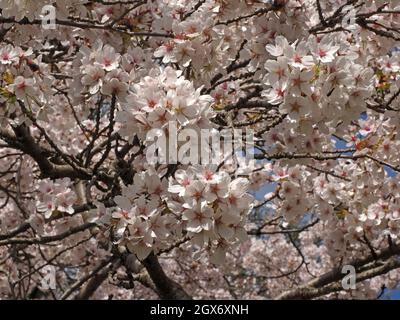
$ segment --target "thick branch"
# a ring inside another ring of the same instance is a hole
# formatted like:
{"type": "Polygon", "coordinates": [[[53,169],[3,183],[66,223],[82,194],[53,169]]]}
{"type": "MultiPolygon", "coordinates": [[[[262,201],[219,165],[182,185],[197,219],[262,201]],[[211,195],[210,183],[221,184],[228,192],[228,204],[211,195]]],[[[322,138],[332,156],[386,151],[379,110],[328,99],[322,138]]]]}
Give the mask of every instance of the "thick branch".
{"type": "MultiPolygon", "coordinates": [[[[327,294],[336,291],[344,290],[341,286],[338,290],[338,284],[334,284],[343,278],[342,267],[338,267],[309,282],[308,283],[297,288],[286,292],[277,297],[278,300],[299,299],[309,299],[327,294]]],[[[346,264],[354,266],[356,270],[366,266],[372,262],[376,263],[376,259],[384,261],[396,255],[400,254],[400,246],[392,246],[375,255],[371,255],[365,258],[355,260],[346,264]]],[[[390,261],[384,264],[385,267],[380,268],[373,264],[360,274],[357,277],[357,281],[365,280],[387,272],[388,271],[383,272],[388,267],[392,269],[400,267],[398,264],[394,264],[390,261]]]]}
{"type": "Polygon", "coordinates": [[[152,254],[142,262],[149,274],[157,289],[157,291],[161,299],[174,300],[188,300],[192,299],[178,283],[171,279],[166,275],[158,261],[157,257],[152,254]]]}

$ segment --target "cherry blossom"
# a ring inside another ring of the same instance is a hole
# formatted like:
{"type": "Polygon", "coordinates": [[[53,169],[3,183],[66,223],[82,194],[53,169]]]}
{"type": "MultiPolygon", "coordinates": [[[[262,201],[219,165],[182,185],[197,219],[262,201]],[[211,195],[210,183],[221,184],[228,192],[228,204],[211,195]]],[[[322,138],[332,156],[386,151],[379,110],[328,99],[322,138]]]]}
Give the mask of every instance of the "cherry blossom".
{"type": "Polygon", "coordinates": [[[20,1],[0,0],[0,299],[298,299],[376,299],[399,285],[400,188],[399,130],[400,76],[399,50],[400,0],[334,1],[293,0],[277,1],[234,0],[110,1],[56,0],[20,1]],[[340,285],[342,266],[355,265],[357,278],[356,289],[347,290],[340,285]],[[199,153],[211,147],[210,160],[185,161],[179,152],[191,145],[199,153]],[[45,291],[40,285],[48,267],[55,267],[57,289],[45,291]],[[44,5],[54,5],[57,17],[55,29],[44,29],[44,5]],[[352,26],[346,27],[349,12],[353,12],[352,26]]]}

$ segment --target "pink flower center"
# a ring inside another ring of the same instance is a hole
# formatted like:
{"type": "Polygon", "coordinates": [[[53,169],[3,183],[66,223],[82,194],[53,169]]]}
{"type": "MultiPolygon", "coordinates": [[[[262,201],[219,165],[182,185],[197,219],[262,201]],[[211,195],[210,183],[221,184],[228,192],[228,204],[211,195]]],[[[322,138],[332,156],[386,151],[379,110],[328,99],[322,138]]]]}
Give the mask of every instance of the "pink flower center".
{"type": "Polygon", "coordinates": [[[276,72],[276,73],[278,76],[280,80],[285,74],[285,73],[284,69],[279,68],[276,72]]]}
{"type": "Polygon", "coordinates": [[[24,90],[26,87],[25,81],[23,81],[23,82],[17,85],[17,88],[21,90],[24,90]]]}
{"type": "Polygon", "coordinates": [[[319,51],[319,55],[320,57],[324,57],[328,54],[327,53],[324,49],[320,48],[319,51]]]}
{"type": "Polygon", "coordinates": [[[206,171],[204,174],[205,179],[207,180],[211,180],[213,177],[213,173],[209,171],[206,171]]]}
{"type": "Polygon", "coordinates": [[[148,100],[148,105],[150,108],[154,108],[156,104],[156,102],[155,101],[151,99],[152,100],[148,100]]]}
{"type": "Polygon", "coordinates": [[[192,26],[194,25],[190,26],[188,30],[190,34],[191,33],[196,33],[197,31],[197,30],[196,26],[192,26]]]}
{"type": "Polygon", "coordinates": [[[229,196],[228,200],[230,204],[236,205],[237,201],[237,198],[235,196],[231,195],[232,196],[229,196]]]}
{"type": "Polygon", "coordinates": [[[284,97],[285,92],[286,91],[280,88],[275,90],[277,91],[276,92],[279,97],[284,97]]]}
{"type": "Polygon", "coordinates": [[[201,191],[197,191],[194,193],[194,197],[198,200],[202,197],[202,192],[201,191]]]}
{"type": "Polygon", "coordinates": [[[154,194],[159,195],[162,193],[162,188],[159,186],[155,189],[154,194]]]}
{"type": "Polygon", "coordinates": [[[111,60],[107,58],[104,58],[104,65],[108,67],[109,66],[111,65],[111,60]]]}
{"type": "Polygon", "coordinates": [[[168,42],[170,43],[166,43],[165,46],[167,52],[171,52],[173,51],[173,47],[174,47],[172,42],[168,42]]]}
{"type": "Polygon", "coordinates": [[[383,147],[386,153],[387,152],[390,150],[390,144],[384,144],[383,147]]]}
{"type": "Polygon", "coordinates": [[[123,210],[121,213],[124,218],[127,219],[129,218],[129,213],[128,212],[123,210]]]}
{"type": "Polygon", "coordinates": [[[303,82],[300,77],[293,79],[293,85],[299,87],[300,87],[302,82],[303,82]]]}
{"type": "Polygon", "coordinates": [[[182,182],[182,186],[186,187],[186,186],[190,185],[190,180],[187,176],[186,178],[184,178],[182,182]]]}
{"type": "Polygon", "coordinates": [[[296,53],[294,57],[294,62],[299,63],[303,62],[302,61],[302,57],[298,54],[296,53]]]}

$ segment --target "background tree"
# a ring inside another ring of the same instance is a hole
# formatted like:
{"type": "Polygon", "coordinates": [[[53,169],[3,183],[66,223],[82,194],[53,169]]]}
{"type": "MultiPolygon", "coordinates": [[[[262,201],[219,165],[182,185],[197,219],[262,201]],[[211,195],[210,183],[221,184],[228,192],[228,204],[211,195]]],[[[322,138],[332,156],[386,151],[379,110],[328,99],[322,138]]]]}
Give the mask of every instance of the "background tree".
{"type": "Polygon", "coordinates": [[[54,0],[20,1],[0,0],[0,299],[113,299],[157,298],[179,299],[202,298],[288,299],[299,298],[378,298],[385,288],[395,288],[399,280],[400,181],[399,133],[400,57],[396,50],[400,39],[400,1],[360,0],[167,0],[138,1],[110,0],[54,0]],[[254,144],[245,146],[254,151],[255,163],[244,162],[239,154],[216,165],[196,164],[151,164],[146,156],[151,145],[147,134],[153,129],[163,129],[168,142],[173,138],[167,124],[174,120],[178,131],[208,129],[214,135],[223,130],[250,129],[254,131],[254,144]],[[356,290],[343,290],[343,265],[353,265],[357,273],[356,290]],[[54,29],[44,28],[42,7],[51,4],[57,9],[54,29]],[[48,279],[54,275],[55,285],[47,288],[48,279]]]}

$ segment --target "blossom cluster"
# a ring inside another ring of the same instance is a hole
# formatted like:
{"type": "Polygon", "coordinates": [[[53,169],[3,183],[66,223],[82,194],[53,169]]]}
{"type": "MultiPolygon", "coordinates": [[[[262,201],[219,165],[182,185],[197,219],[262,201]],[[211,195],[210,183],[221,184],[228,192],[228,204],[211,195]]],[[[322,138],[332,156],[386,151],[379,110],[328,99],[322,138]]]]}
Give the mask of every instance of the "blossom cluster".
{"type": "Polygon", "coordinates": [[[357,63],[358,55],[353,49],[346,46],[344,40],[330,35],[319,37],[310,36],[307,41],[302,41],[290,45],[284,37],[278,36],[275,40],[275,45],[267,45],[266,49],[275,59],[266,61],[265,66],[267,73],[264,79],[266,85],[272,87],[264,93],[268,102],[274,105],[279,104],[279,111],[289,116],[291,126],[306,126],[311,124],[316,125],[318,129],[323,130],[327,126],[340,124],[345,126],[353,120],[357,120],[358,115],[364,110],[367,99],[373,94],[374,87],[373,83],[374,77],[373,70],[357,63]]]}
{"type": "Polygon", "coordinates": [[[131,139],[136,135],[143,140],[147,139],[145,134],[153,128],[163,130],[167,127],[169,122],[173,122],[179,125],[178,130],[185,127],[189,127],[198,130],[212,127],[209,119],[213,116],[213,111],[211,107],[212,99],[209,95],[200,95],[201,88],[195,89],[192,83],[182,76],[182,72],[174,70],[170,66],[162,70],[151,69],[148,76],[142,78],[139,83],[133,84],[133,93],[127,97],[127,102],[122,105],[121,111],[118,112],[116,118],[121,125],[120,134],[131,139]]]}
{"type": "Polygon", "coordinates": [[[51,1],[49,0],[27,1],[22,1],[0,0],[0,7],[2,10],[2,15],[6,18],[14,18],[18,21],[26,18],[32,21],[35,19],[40,19],[43,13],[42,8],[47,5],[57,5],[57,13],[59,17],[64,17],[68,16],[68,9],[73,7],[75,11],[82,14],[86,12],[84,5],[86,1],[82,0],[51,1]]]}
{"type": "Polygon", "coordinates": [[[47,219],[58,212],[70,214],[74,213],[73,205],[77,203],[77,198],[75,193],[72,188],[70,180],[67,178],[61,180],[57,180],[57,182],[43,180],[39,183],[38,188],[39,197],[37,201],[37,210],[47,219]]]}
{"type": "MultiPolygon", "coordinates": [[[[227,173],[220,173],[215,171],[216,167],[209,166],[205,168],[200,166],[184,170],[175,171],[174,178],[167,179],[160,177],[160,173],[149,171],[142,172],[134,175],[134,183],[123,188],[121,195],[114,198],[116,207],[106,209],[106,213],[110,218],[110,223],[115,226],[114,235],[119,246],[125,246],[141,260],[147,257],[152,251],[156,253],[173,245],[181,236],[185,236],[199,251],[204,249],[211,250],[214,263],[222,263],[228,247],[246,240],[247,236],[244,226],[247,215],[251,209],[252,198],[248,193],[248,181],[243,178],[232,179],[227,173]]],[[[100,211],[104,209],[99,205],[100,211]]]]}
{"type": "MultiPolygon", "coordinates": [[[[155,255],[165,272],[197,298],[273,298],[298,284],[303,284],[345,263],[373,256],[399,245],[400,215],[399,147],[400,61],[398,46],[400,0],[373,0],[359,1],[333,0],[319,1],[320,9],[313,0],[259,1],[255,0],[53,1],[20,1],[0,0],[0,298],[30,298],[51,297],[46,291],[28,292],[27,288],[38,287],[43,277],[43,267],[50,263],[57,268],[57,281],[63,289],[52,292],[58,298],[69,292],[75,294],[74,284],[110,260],[98,274],[109,275],[92,296],[98,298],[154,298],[159,291],[144,281],[133,290],[130,281],[140,282],[146,263],[155,255]],[[150,163],[147,155],[157,137],[166,141],[158,156],[172,153],[187,141],[176,141],[169,123],[174,123],[178,134],[189,128],[198,133],[207,128],[214,138],[224,131],[254,132],[254,142],[250,147],[257,161],[247,163],[238,154],[232,162],[223,161],[215,165],[186,164],[182,161],[150,163]],[[56,7],[57,25],[52,31],[42,28],[43,5],[56,7]],[[346,10],[352,9],[357,18],[350,30],[342,30],[346,10]]],[[[382,284],[394,288],[400,279],[400,273],[395,270],[358,284],[358,289],[326,297],[376,298],[382,284]]]]}

